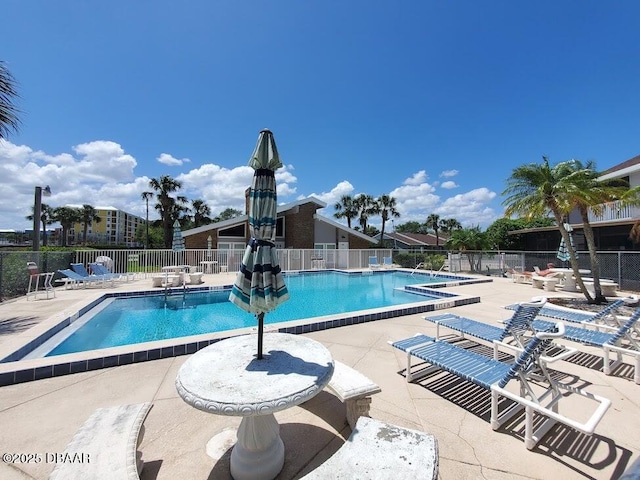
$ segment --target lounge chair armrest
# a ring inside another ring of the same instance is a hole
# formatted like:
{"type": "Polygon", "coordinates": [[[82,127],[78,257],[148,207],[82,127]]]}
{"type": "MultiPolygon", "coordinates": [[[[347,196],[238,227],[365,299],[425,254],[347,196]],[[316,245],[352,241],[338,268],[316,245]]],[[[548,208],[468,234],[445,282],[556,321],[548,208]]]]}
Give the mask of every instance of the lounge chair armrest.
{"type": "Polygon", "coordinates": [[[595,401],[598,405],[587,421],[582,423],[560,414],[553,408],[549,408],[496,385],[492,385],[491,390],[496,392],[500,395],[510,399],[531,408],[540,413],[586,434],[592,434],[600,421],[611,404],[609,399],[574,388],[564,384],[557,383],[558,388],[562,389],[589,399],[595,401]]]}

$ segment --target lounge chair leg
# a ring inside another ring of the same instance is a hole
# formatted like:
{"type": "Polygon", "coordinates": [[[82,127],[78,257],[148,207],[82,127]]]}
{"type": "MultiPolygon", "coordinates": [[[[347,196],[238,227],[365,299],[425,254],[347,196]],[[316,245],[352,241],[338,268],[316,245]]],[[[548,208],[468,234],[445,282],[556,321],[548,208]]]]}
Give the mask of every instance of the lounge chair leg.
{"type": "Polygon", "coordinates": [[[500,426],[498,409],[499,397],[498,393],[494,390],[491,390],[491,426],[493,430],[497,430],[500,426]]]}
{"type": "Polygon", "coordinates": [[[533,417],[534,413],[530,406],[525,406],[525,436],[524,440],[526,448],[530,450],[534,448],[536,443],[533,437],[533,417]]]}
{"type": "Polygon", "coordinates": [[[634,381],[635,383],[640,385],[640,356],[636,356],[635,362],[634,377],[634,381]]]}

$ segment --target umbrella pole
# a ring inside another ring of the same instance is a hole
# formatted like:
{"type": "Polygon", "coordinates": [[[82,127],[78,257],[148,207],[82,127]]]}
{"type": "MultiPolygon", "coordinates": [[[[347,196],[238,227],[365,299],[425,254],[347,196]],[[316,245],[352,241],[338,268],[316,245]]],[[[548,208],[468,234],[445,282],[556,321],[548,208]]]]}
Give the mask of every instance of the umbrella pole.
{"type": "Polygon", "coordinates": [[[257,359],[261,359],[263,358],[262,354],[263,340],[263,328],[264,312],[262,312],[257,315],[258,319],[258,342],[257,355],[257,359]]]}

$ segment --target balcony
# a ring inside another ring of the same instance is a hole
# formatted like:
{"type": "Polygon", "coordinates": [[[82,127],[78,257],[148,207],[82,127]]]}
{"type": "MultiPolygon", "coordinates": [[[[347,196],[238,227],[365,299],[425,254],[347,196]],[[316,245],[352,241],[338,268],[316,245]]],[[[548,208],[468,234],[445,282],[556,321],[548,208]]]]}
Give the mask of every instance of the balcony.
{"type": "Polygon", "coordinates": [[[600,215],[596,215],[593,211],[589,210],[589,222],[592,224],[596,224],[600,222],[605,222],[621,220],[632,220],[640,218],[640,207],[627,206],[623,206],[618,202],[610,202],[612,203],[603,204],[604,208],[600,215]]]}

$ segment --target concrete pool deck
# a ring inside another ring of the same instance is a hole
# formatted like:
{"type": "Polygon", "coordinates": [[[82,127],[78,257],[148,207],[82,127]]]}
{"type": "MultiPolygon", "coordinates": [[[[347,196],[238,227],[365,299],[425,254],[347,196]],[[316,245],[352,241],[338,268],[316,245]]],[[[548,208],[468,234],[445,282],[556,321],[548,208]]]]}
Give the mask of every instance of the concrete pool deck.
{"type": "MultiPolygon", "coordinates": [[[[629,359],[610,376],[603,375],[600,350],[580,346],[581,355],[553,366],[563,378],[611,400],[613,404],[591,437],[562,426],[555,426],[533,451],[527,451],[521,438],[524,427],[519,418],[498,431],[492,431],[488,419],[489,396],[483,391],[443,373],[409,385],[399,372],[405,368],[406,357],[386,343],[419,333],[435,335],[435,326],[416,314],[304,334],[319,341],[330,350],[334,358],[364,373],[383,389],[372,398],[371,417],[435,435],[439,443],[440,479],[554,479],[617,478],[640,454],[640,386],[633,383],[629,359]]],[[[146,432],[140,447],[145,464],[141,479],[228,479],[229,448],[220,449],[218,461],[208,456],[204,448],[211,437],[227,429],[236,429],[241,419],[211,415],[190,407],[179,397],[174,385],[177,372],[189,355],[185,355],[0,387],[0,448],[3,453],[61,453],[77,430],[96,408],[149,401],[155,404],[145,423],[146,432]]],[[[285,465],[277,479],[295,479],[322,463],[350,436],[343,403],[325,391],[307,403],[276,414],[286,450],[285,465]]],[[[24,297],[0,304],[0,349],[4,351],[47,319],[103,295],[105,289],[67,290],[59,288],[55,299],[27,301],[24,297]]],[[[527,300],[542,293],[529,285],[513,283],[510,279],[494,278],[493,282],[445,288],[449,292],[481,296],[481,302],[448,310],[490,323],[511,316],[503,306],[527,300]]],[[[46,479],[55,465],[44,462],[36,464],[0,464],[0,479],[46,479]]],[[[236,274],[204,275],[205,285],[232,284],[236,274]]],[[[150,279],[117,285],[116,291],[147,289],[151,284],[150,279]]],[[[571,405],[573,414],[579,412],[582,405],[571,405]]],[[[572,296],[563,291],[555,295],[572,296]]]]}

